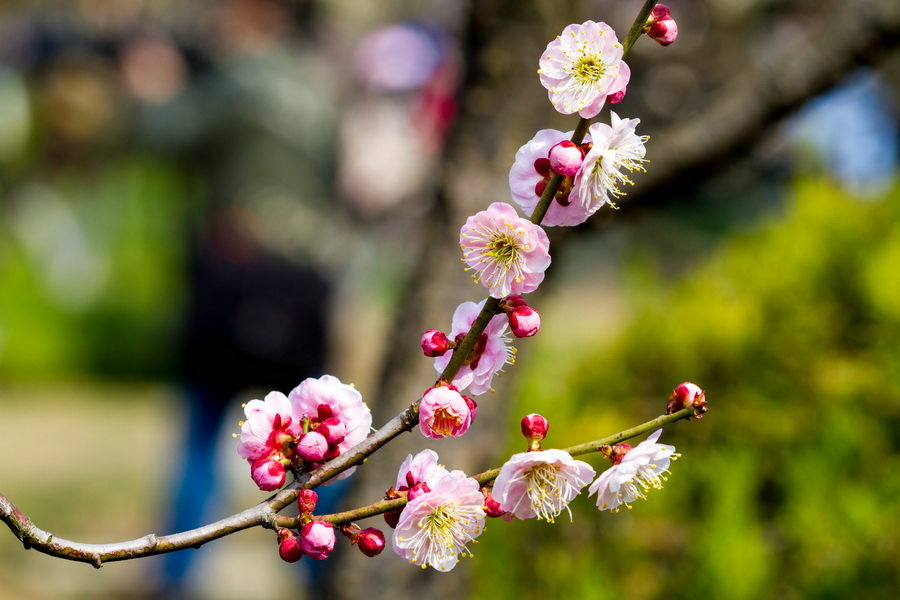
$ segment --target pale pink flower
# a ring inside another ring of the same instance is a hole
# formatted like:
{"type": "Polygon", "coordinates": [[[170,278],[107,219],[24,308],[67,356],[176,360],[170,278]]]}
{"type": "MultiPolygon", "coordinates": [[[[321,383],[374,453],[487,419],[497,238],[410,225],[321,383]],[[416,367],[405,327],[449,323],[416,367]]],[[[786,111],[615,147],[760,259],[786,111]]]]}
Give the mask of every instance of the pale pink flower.
{"type": "Polygon", "coordinates": [[[240,443],[238,450],[239,455],[252,462],[263,458],[267,458],[274,453],[282,451],[281,443],[285,440],[284,436],[291,437],[301,432],[302,428],[299,420],[294,418],[290,402],[286,396],[279,392],[271,392],[262,400],[250,400],[244,407],[246,419],[241,422],[240,443]]]}
{"type": "Polygon", "coordinates": [[[604,471],[589,488],[589,495],[597,495],[597,505],[600,510],[619,511],[622,504],[631,509],[630,503],[639,498],[647,499],[645,492],[652,488],[661,489],[664,479],[663,474],[668,472],[671,460],[675,460],[679,455],[675,453],[674,446],[656,443],[663,430],[659,429],[637,446],[627,451],[619,463],[604,471]]]}
{"type": "Polygon", "coordinates": [[[418,483],[425,483],[429,488],[433,488],[439,480],[448,473],[447,469],[438,463],[438,454],[432,450],[426,449],[414,456],[410,454],[401,465],[394,488],[398,491],[408,490],[418,483]]]}
{"type": "Polygon", "coordinates": [[[605,23],[587,21],[581,25],[573,24],[566,27],[560,35],[548,45],[539,62],[541,83],[548,90],[550,101],[556,110],[564,114],[578,113],[582,118],[592,118],[600,112],[608,96],[621,90],[627,86],[630,76],[630,69],[622,60],[624,52],[623,46],[618,42],[615,32],[605,23]]]}
{"type": "Polygon", "coordinates": [[[557,449],[516,453],[503,465],[495,481],[492,495],[500,504],[500,508],[520,519],[536,518],[553,522],[563,509],[568,509],[568,505],[580,492],[595,475],[593,468],[585,462],[573,459],[567,452],[557,449]]]}
{"type": "Polygon", "coordinates": [[[302,547],[303,553],[315,560],[321,560],[327,558],[333,550],[335,543],[335,535],[334,528],[331,523],[324,521],[309,521],[303,525],[300,531],[300,542],[302,547]]]}
{"type": "Polygon", "coordinates": [[[622,167],[631,172],[636,170],[644,171],[643,165],[646,151],[644,145],[648,137],[636,135],[635,129],[640,119],[620,119],[615,112],[611,112],[611,125],[596,123],[590,126],[589,131],[593,144],[591,149],[587,154],[580,170],[574,181],[572,194],[583,209],[595,211],[608,201],[615,208],[614,201],[608,197],[617,198],[625,194],[619,186],[626,183],[634,184],[626,174],[621,172],[622,167]]]}
{"type": "MultiPolygon", "coordinates": [[[[510,339],[508,332],[508,318],[503,314],[498,314],[492,318],[462,366],[457,373],[452,383],[458,389],[477,396],[490,390],[494,374],[500,372],[505,364],[513,362],[514,349],[509,345],[510,339]]],[[[459,338],[467,333],[480,313],[486,300],[477,303],[473,302],[462,302],[455,311],[452,319],[450,337],[459,338]]],[[[449,363],[455,350],[452,350],[435,359],[435,368],[438,373],[442,373],[449,363]]]]}
{"type": "Polygon", "coordinates": [[[465,433],[475,418],[475,409],[474,402],[461,394],[455,386],[444,386],[431,387],[423,396],[419,405],[419,428],[423,435],[435,439],[446,437],[458,437],[465,433]]]}
{"type": "MultiPolygon", "coordinates": [[[[564,133],[553,129],[545,129],[537,132],[534,138],[519,149],[509,173],[509,183],[513,199],[522,209],[526,215],[531,216],[541,196],[554,173],[549,158],[549,152],[558,143],[571,138],[573,131],[564,133]]],[[[562,183],[541,222],[542,226],[573,226],[581,224],[601,206],[602,202],[584,206],[570,198],[573,184],[572,178],[565,178],[562,183]]],[[[591,138],[587,135],[584,142],[590,142],[591,138]]]]}
{"type": "MultiPolygon", "coordinates": [[[[368,435],[372,422],[370,410],[362,400],[361,394],[353,387],[343,383],[336,377],[324,374],[321,378],[307,378],[289,393],[288,398],[291,402],[293,412],[298,420],[305,416],[309,418],[311,429],[315,429],[322,423],[336,424],[328,419],[337,418],[344,427],[344,436],[340,442],[330,446],[329,453],[323,459],[327,460],[342,453],[363,441],[368,435]]],[[[335,479],[347,478],[355,469],[354,467],[341,473],[335,479]]]]}
{"type": "Polygon", "coordinates": [[[478,273],[472,277],[487,288],[491,297],[500,298],[513,294],[529,293],[535,290],[544,279],[544,272],[550,264],[549,241],[545,232],[538,226],[519,216],[513,207],[505,203],[496,202],[490,205],[488,209],[468,218],[460,233],[460,244],[464,251],[464,262],[478,273]]]}
{"type": "Polygon", "coordinates": [[[403,509],[392,538],[392,545],[395,553],[412,563],[424,567],[429,566],[445,572],[453,569],[459,560],[459,555],[472,556],[467,545],[483,532],[485,520],[484,499],[477,481],[468,477],[461,471],[452,471],[437,482],[433,490],[408,503],[403,509]]]}

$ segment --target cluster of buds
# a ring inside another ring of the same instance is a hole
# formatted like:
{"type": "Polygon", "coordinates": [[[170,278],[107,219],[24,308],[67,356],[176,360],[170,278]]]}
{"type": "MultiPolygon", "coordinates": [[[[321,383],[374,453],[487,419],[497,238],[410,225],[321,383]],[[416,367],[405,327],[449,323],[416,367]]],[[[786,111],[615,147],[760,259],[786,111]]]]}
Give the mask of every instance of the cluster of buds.
{"type": "MultiPolygon", "coordinates": [[[[335,528],[329,521],[317,520],[312,515],[319,498],[314,490],[303,489],[299,492],[297,501],[300,512],[300,522],[299,535],[287,528],[281,527],[276,530],[279,547],[279,555],[285,562],[295,562],[306,556],[315,560],[323,560],[333,552],[336,540],[335,528]]],[[[373,557],[381,553],[385,545],[384,534],[376,528],[361,529],[353,523],[340,525],[339,530],[366,556],[373,557]]]]}

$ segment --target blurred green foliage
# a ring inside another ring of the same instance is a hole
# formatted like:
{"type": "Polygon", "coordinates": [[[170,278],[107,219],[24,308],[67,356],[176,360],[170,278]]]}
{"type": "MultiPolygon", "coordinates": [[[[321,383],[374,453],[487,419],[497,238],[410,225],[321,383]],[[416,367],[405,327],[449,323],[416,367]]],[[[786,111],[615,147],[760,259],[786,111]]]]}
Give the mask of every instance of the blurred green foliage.
{"type": "Polygon", "coordinates": [[[39,182],[24,181],[12,189],[0,215],[0,376],[12,380],[70,377],[88,375],[107,377],[157,377],[169,374],[174,368],[172,346],[182,308],[185,243],[190,187],[176,165],[137,154],[126,154],[99,167],[64,171],[39,182]]]}
{"type": "MultiPolygon", "coordinates": [[[[563,340],[544,340],[529,357],[535,367],[521,373],[518,415],[544,405],[552,426],[545,448],[560,440],[589,440],[662,413],[669,389],[687,379],[706,389],[711,411],[701,421],[670,426],[661,439],[682,451],[665,488],[619,514],[597,513],[591,498],[581,497],[572,504],[573,525],[564,513],[555,527],[539,522],[492,525],[475,548],[476,597],[529,599],[756,598],[895,598],[900,586],[900,305],[900,189],[879,201],[853,200],[826,179],[795,181],[783,212],[752,231],[729,237],[706,261],[674,283],[666,283],[657,263],[643,255],[626,269],[632,285],[630,323],[613,343],[582,354],[573,353],[563,340]]],[[[595,456],[588,459],[599,472],[609,466],[595,456]]],[[[519,438],[510,451],[523,449],[519,438]]]]}

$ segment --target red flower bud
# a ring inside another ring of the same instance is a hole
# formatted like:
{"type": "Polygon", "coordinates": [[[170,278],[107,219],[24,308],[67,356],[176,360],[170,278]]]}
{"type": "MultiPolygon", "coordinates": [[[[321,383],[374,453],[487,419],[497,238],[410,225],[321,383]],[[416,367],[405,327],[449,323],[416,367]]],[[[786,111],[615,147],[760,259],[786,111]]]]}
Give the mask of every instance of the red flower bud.
{"type": "Polygon", "coordinates": [[[531,307],[522,305],[514,308],[508,314],[509,324],[510,328],[515,336],[520,338],[533,336],[537,333],[541,325],[541,321],[539,313],[531,307]]]}
{"type": "Polygon", "coordinates": [[[297,453],[305,460],[312,462],[320,462],[329,449],[329,445],[325,437],[316,431],[311,431],[302,435],[298,441],[297,446],[297,453]]]}
{"type": "Polygon", "coordinates": [[[279,544],[279,556],[286,562],[291,563],[299,561],[303,555],[301,545],[296,535],[288,529],[284,528],[279,528],[277,532],[279,544]]]}
{"type": "Polygon", "coordinates": [[[667,46],[676,40],[678,32],[677,23],[671,18],[670,11],[665,5],[657,4],[651,12],[649,19],[643,29],[643,32],[663,46],[667,46]]]}
{"type": "Polygon", "coordinates": [[[430,329],[422,336],[420,344],[425,355],[431,357],[436,357],[441,356],[447,352],[450,348],[450,342],[445,334],[435,329],[430,329]]]}
{"type": "Polygon", "coordinates": [[[335,534],[333,526],[329,522],[323,521],[311,521],[304,524],[300,532],[300,538],[303,553],[316,560],[321,560],[327,558],[333,550],[335,542],[335,534]]]}
{"type": "Polygon", "coordinates": [[[540,441],[545,438],[549,428],[549,424],[546,418],[541,415],[536,413],[532,413],[524,417],[521,421],[521,430],[524,437],[530,441],[540,441]]]}
{"type": "Polygon", "coordinates": [[[550,161],[551,167],[555,173],[568,177],[574,177],[577,173],[584,159],[584,153],[581,148],[570,141],[564,140],[551,147],[548,157],[550,161]]]}
{"type": "Polygon", "coordinates": [[[367,528],[360,531],[356,539],[357,546],[365,556],[372,557],[379,555],[383,550],[385,546],[385,538],[383,532],[376,528],[367,528]]]}
{"type": "Polygon", "coordinates": [[[308,489],[301,489],[298,494],[298,506],[301,514],[305,515],[312,514],[317,506],[318,496],[314,490],[308,489]]]}
{"type": "Polygon", "coordinates": [[[336,417],[332,417],[325,420],[319,424],[315,431],[323,436],[329,445],[335,445],[341,442],[344,438],[346,434],[346,427],[342,421],[336,417]]]}
{"type": "Polygon", "coordinates": [[[688,407],[693,407],[695,411],[694,417],[699,419],[707,411],[705,393],[699,386],[689,382],[684,382],[676,387],[670,395],[666,408],[666,414],[670,414],[688,407]]]}

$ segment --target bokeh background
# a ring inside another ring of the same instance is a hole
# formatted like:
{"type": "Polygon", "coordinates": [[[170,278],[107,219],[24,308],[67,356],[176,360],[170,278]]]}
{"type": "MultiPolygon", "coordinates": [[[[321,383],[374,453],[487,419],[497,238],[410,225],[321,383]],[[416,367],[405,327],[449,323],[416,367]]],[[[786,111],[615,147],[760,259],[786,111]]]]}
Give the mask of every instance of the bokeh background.
{"type": "MultiPolygon", "coordinates": [[[[42,528],[60,537],[95,543],[130,539],[228,515],[263,499],[234,450],[241,402],[326,371],[358,386],[381,423],[416,397],[435,375],[416,349],[421,330],[447,327],[455,304],[483,297],[458,266],[455,236],[465,215],[508,197],[507,173],[516,149],[541,128],[571,129],[575,119],[554,114],[534,74],[541,49],[570,22],[605,20],[623,36],[641,3],[635,0],[374,2],[250,0],[170,2],[85,1],[0,4],[0,489],[42,528]]],[[[640,119],[651,162],[622,203],[577,229],[550,232],[554,265],[533,302],[544,318],[539,336],[519,342],[517,360],[479,405],[479,422],[465,439],[436,444],[446,466],[475,472],[522,448],[517,421],[527,412],[542,412],[552,423],[546,446],[565,446],[617,431],[662,413],[669,390],[686,379],[705,387],[711,410],[702,420],[670,426],[662,437],[682,453],[664,490],[618,514],[598,513],[587,497],[572,503],[573,522],[492,524],[453,574],[416,570],[388,552],[371,560],[344,546],[325,563],[282,564],[271,531],[249,530],[193,551],[93,568],[25,551],[12,535],[0,535],[0,599],[365,597],[474,598],[895,598],[900,588],[900,156],[900,9],[893,0],[670,1],[681,37],[667,49],[641,38],[628,59],[634,76],[618,114],[640,119]]],[[[405,435],[326,500],[341,509],[380,498],[403,457],[424,443],[405,435]]]]}

